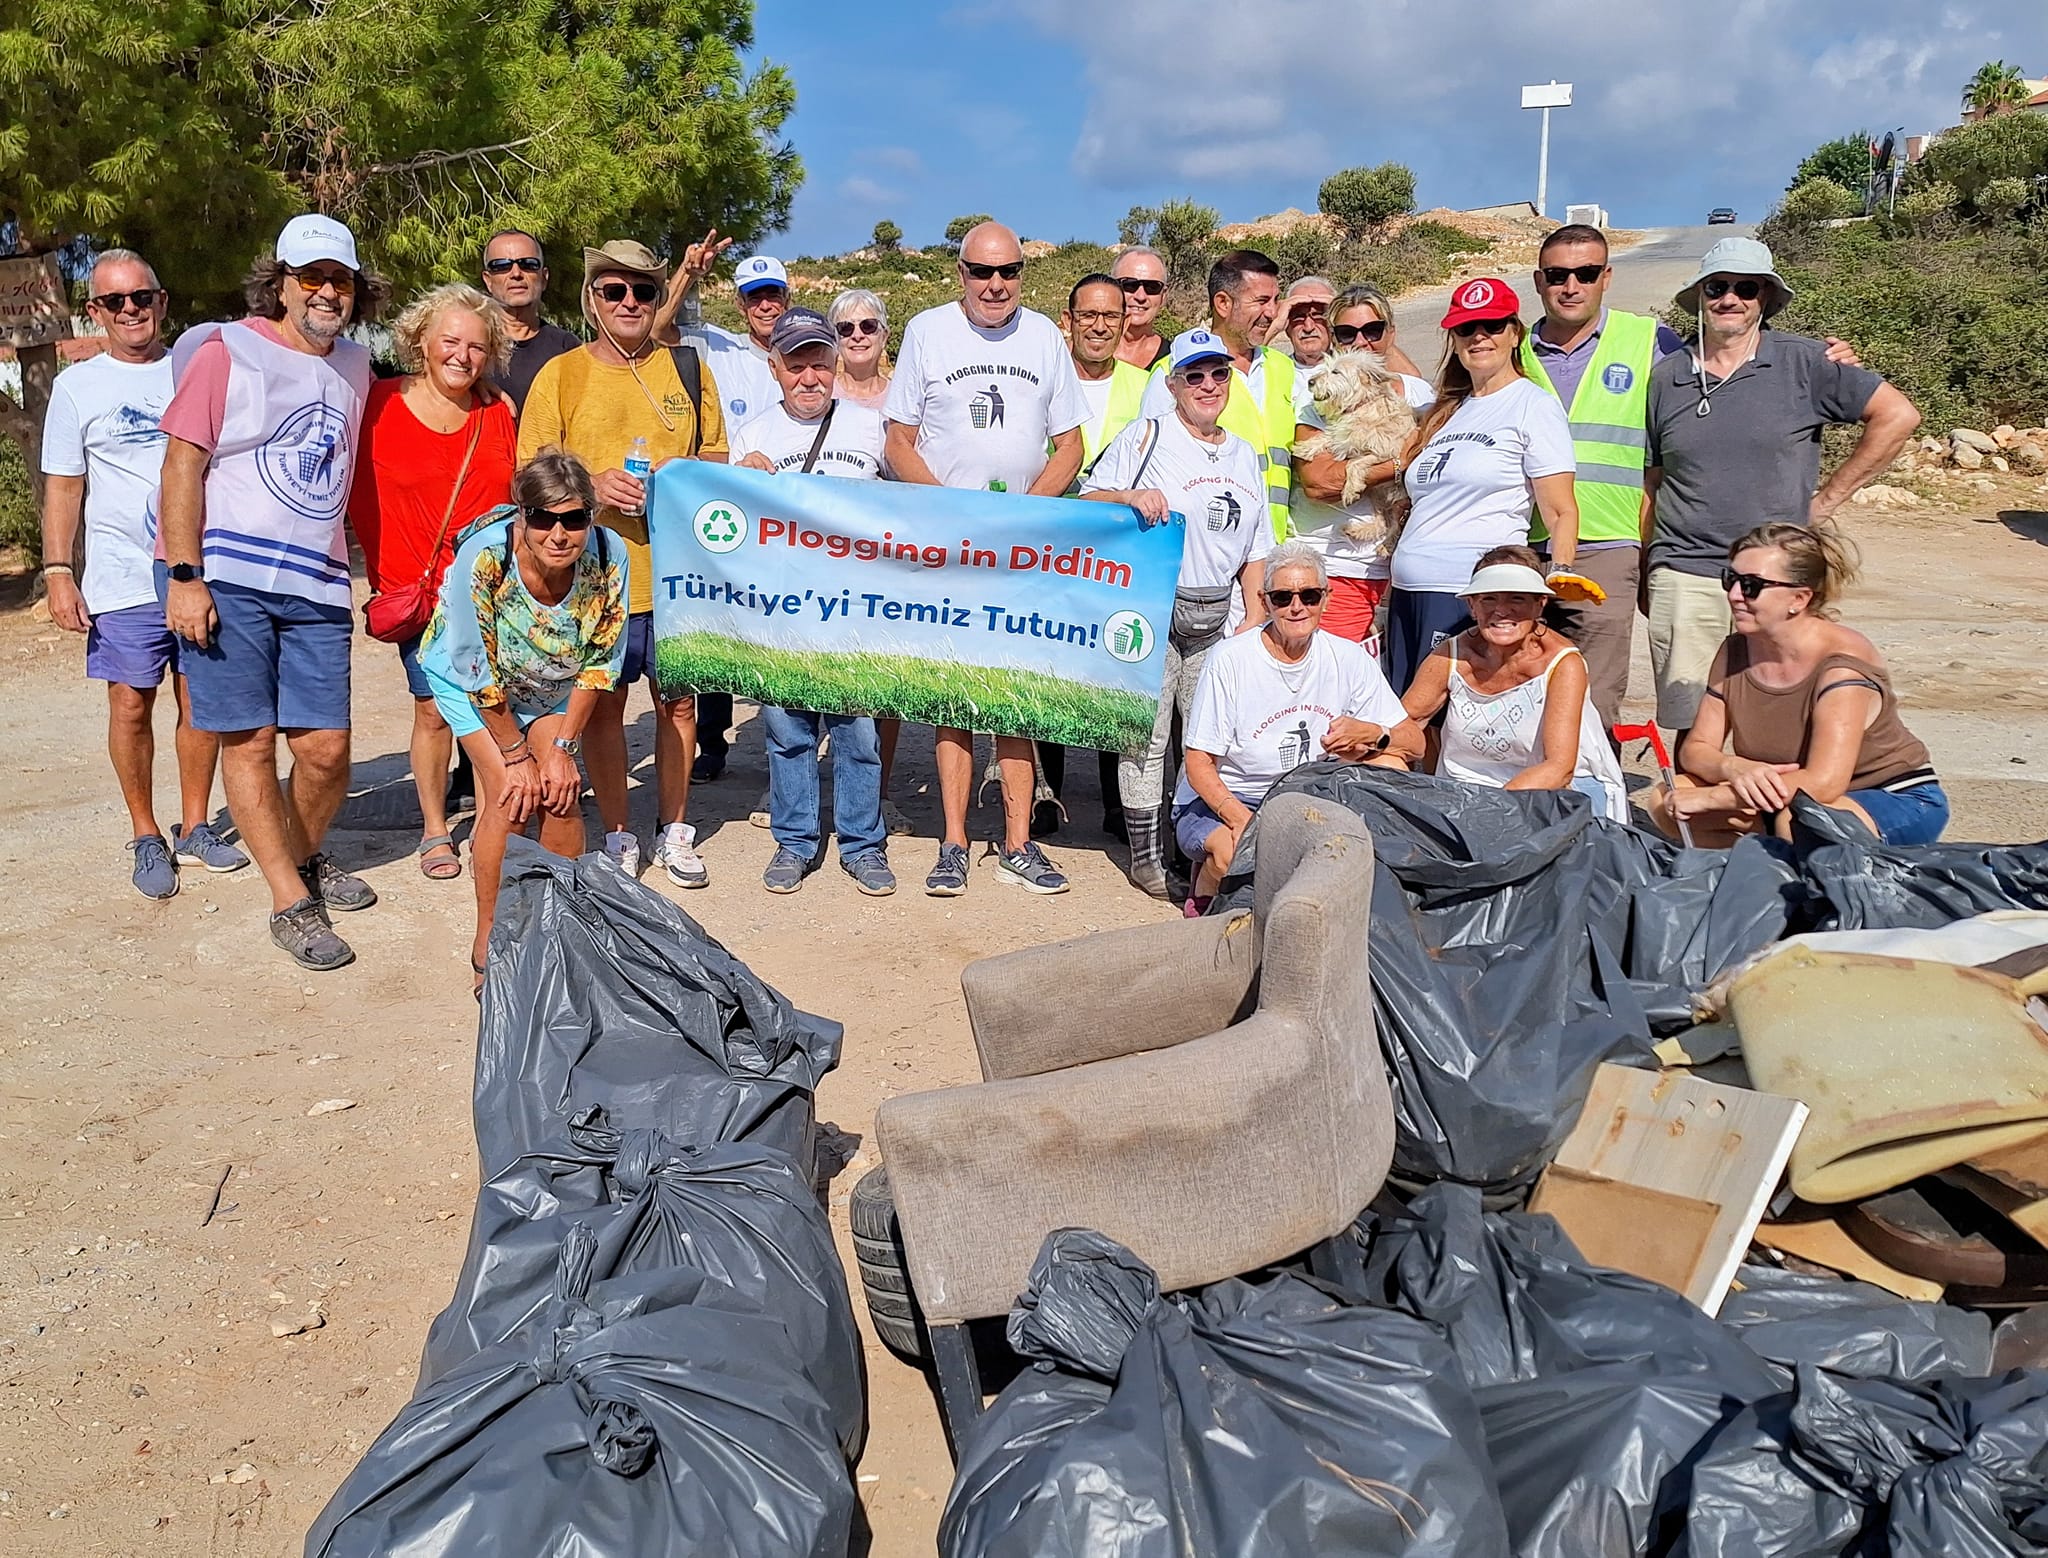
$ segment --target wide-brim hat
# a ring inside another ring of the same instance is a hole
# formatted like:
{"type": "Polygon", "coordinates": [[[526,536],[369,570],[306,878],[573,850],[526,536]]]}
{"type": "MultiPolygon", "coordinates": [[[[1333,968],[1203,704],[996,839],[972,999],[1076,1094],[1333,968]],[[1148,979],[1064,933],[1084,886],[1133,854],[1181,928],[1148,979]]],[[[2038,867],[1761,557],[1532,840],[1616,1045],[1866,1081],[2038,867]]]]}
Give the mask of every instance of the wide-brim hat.
{"type": "Polygon", "coordinates": [[[1700,306],[1699,284],[1713,275],[1750,276],[1768,280],[1771,290],[1763,299],[1763,314],[1767,318],[1782,310],[1796,294],[1794,290],[1776,271],[1774,258],[1768,246],[1759,240],[1745,237],[1730,237],[1713,244],[1703,257],[1695,277],[1675,298],[1676,307],[1689,314],[1698,313],[1700,306]]]}
{"type": "Polygon", "coordinates": [[[653,251],[637,241],[618,238],[598,247],[583,248],[584,268],[583,288],[587,292],[596,276],[610,271],[650,279],[662,288],[662,295],[656,299],[657,306],[665,300],[668,277],[666,267],[653,251]]]}

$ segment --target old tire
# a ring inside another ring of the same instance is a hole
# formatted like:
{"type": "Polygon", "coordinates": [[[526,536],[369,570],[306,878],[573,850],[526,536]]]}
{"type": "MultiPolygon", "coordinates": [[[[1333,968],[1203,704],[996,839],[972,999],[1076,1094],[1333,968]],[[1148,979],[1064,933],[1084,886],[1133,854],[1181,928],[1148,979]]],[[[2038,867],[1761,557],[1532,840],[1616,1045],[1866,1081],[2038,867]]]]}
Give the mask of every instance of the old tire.
{"type": "Polygon", "coordinates": [[[923,1318],[909,1280],[904,1246],[891,1195],[887,1167],[878,1165],[856,1182],[849,1196],[849,1217],[859,1272],[869,1312],[877,1335],[898,1357],[921,1363],[928,1355],[923,1318]]]}

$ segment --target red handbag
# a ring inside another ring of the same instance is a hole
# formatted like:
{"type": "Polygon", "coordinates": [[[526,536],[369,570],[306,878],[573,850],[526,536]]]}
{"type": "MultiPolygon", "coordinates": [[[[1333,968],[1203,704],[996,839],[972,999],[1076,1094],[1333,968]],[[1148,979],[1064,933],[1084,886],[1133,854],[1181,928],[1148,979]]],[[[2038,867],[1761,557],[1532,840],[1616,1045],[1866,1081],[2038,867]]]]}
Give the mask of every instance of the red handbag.
{"type": "Polygon", "coordinates": [[[371,638],[388,643],[403,643],[420,636],[430,621],[437,602],[442,573],[441,552],[457,502],[483,431],[483,407],[471,412],[474,425],[430,555],[429,567],[417,582],[399,589],[376,592],[363,606],[366,632],[371,638]]]}

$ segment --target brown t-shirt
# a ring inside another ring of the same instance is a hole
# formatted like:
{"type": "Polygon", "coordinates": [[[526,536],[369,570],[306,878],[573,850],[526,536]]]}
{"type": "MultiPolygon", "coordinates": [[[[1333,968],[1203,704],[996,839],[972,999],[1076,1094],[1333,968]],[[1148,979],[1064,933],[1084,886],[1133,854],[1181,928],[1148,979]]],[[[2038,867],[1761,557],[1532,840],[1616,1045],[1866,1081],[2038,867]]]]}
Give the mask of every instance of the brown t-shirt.
{"type": "Polygon", "coordinates": [[[1710,682],[1707,692],[1725,702],[1732,749],[1741,756],[1761,762],[1805,764],[1816,702],[1839,687],[1862,686],[1879,692],[1880,711],[1864,732],[1849,790],[1902,788],[1936,779],[1927,747],[1903,726],[1886,672],[1850,654],[1826,655],[1805,679],[1791,687],[1777,690],[1757,681],[1749,664],[1748,642],[1738,634],[1725,641],[1728,659],[1726,678],[1710,682]],[[1852,670],[1855,679],[1820,685],[1827,673],[1839,667],[1852,670]]]}

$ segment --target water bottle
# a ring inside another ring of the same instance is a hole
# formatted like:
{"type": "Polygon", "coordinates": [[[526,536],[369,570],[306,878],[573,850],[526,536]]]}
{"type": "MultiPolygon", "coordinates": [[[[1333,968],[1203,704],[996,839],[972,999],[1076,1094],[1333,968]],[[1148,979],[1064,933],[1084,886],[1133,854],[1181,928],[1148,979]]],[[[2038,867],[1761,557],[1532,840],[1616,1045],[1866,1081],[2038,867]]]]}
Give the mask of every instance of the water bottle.
{"type": "MultiPolygon", "coordinates": [[[[651,476],[652,465],[649,447],[644,437],[635,437],[623,461],[623,472],[645,484],[651,476]]],[[[620,513],[637,516],[644,513],[644,501],[629,509],[622,507],[620,513]]]]}

